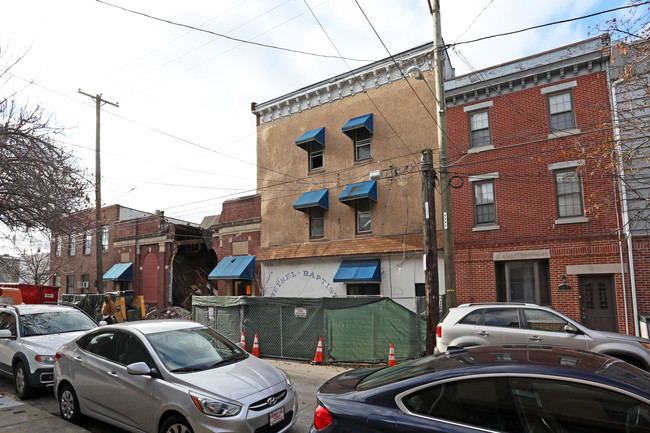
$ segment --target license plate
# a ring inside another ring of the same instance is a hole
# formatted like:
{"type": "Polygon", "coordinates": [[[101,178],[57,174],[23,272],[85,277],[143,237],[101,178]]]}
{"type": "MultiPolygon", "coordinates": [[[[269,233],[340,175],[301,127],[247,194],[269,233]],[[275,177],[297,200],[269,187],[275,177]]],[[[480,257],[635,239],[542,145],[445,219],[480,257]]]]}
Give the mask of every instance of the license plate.
{"type": "Polygon", "coordinates": [[[282,407],[276,410],[275,410],[269,414],[269,425],[272,426],[284,420],[284,408],[282,407]]]}

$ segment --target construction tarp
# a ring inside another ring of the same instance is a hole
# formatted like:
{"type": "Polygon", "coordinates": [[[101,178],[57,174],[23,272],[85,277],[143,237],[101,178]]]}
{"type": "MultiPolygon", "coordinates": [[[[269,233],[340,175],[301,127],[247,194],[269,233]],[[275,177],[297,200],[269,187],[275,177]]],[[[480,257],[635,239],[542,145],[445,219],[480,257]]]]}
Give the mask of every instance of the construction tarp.
{"type": "Polygon", "coordinates": [[[194,296],[192,306],[194,319],[216,329],[234,342],[239,342],[243,331],[247,348],[251,351],[255,334],[259,337],[260,352],[262,356],[296,359],[313,359],[319,338],[323,338],[323,353],[325,360],[353,362],[386,362],[391,342],[395,345],[397,360],[418,357],[424,349],[426,330],[426,321],[417,303],[413,303],[413,309],[407,308],[389,298],[372,297],[354,298],[291,298],[194,296]]]}

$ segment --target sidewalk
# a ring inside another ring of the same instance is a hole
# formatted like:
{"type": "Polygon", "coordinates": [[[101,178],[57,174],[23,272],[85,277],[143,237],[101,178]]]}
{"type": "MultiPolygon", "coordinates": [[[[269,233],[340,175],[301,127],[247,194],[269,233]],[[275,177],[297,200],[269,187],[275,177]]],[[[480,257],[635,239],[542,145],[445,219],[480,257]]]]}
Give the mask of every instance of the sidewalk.
{"type": "Polygon", "coordinates": [[[51,431],[59,433],[74,433],[87,432],[87,430],[68,422],[67,422],[56,416],[0,394],[0,430],[4,433],[14,432],[21,433],[31,431],[51,431]]]}

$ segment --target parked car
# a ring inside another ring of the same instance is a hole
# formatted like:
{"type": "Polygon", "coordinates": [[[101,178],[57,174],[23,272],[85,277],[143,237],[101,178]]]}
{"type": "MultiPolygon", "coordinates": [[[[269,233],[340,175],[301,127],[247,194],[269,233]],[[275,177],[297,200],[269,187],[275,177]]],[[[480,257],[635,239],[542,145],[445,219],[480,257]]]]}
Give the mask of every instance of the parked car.
{"type": "Polygon", "coordinates": [[[57,350],[60,346],[83,334],[83,332],[98,326],[92,318],[82,311],[71,306],[36,304],[32,305],[21,304],[0,306],[0,373],[13,379],[17,396],[24,400],[31,397],[36,389],[52,386],[54,358],[57,350]]]}
{"type": "Polygon", "coordinates": [[[577,349],[552,346],[511,345],[507,346],[481,346],[456,349],[448,353],[415,359],[391,367],[353,370],[332,378],[318,390],[312,433],[354,432],[359,433],[382,432],[442,432],[465,433],[487,432],[530,433],[637,433],[650,431],[650,374],[616,358],[577,349]]]}
{"type": "Polygon", "coordinates": [[[183,320],[150,320],[107,325],[92,331],[61,347],[57,353],[54,372],[55,392],[62,418],[76,423],[83,414],[132,432],[284,432],[293,425],[297,417],[298,404],[295,389],[282,371],[260,359],[252,356],[212,329],[195,322],[183,320]]]}
{"type": "Polygon", "coordinates": [[[617,333],[592,330],[553,309],[533,304],[497,303],[495,304],[465,304],[452,308],[437,327],[436,350],[439,353],[446,351],[448,347],[464,347],[482,345],[529,343],[572,347],[610,355],[624,360],[645,370],[650,370],[650,340],[617,333]]]}

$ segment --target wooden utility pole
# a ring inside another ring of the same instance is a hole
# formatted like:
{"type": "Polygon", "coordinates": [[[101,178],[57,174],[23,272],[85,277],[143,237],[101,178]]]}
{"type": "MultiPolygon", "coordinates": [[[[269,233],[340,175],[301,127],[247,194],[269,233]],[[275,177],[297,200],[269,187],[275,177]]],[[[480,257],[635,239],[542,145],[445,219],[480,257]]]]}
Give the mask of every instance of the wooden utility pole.
{"type": "Polygon", "coordinates": [[[436,343],[436,329],[439,319],[439,297],[437,243],[436,220],[434,186],[436,175],[433,166],[432,149],[424,149],[421,154],[422,197],[424,221],[424,246],[425,286],[427,305],[426,355],[433,354],[436,343]]]}
{"type": "Polygon", "coordinates": [[[102,259],[103,233],[103,227],[101,217],[101,170],[100,147],[100,119],[101,105],[106,104],[119,107],[119,104],[110,102],[103,99],[101,93],[94,96],[84,92],[79,89],[78,92],[93,99],[96,105],[96,156],[95,161],[96,165],[95,176],[95,191],[96,207],[95,214],[96,222],[95,226],[96,232],[96,260],[97,274],[96,281],[98,293],[104,293],[103,280],[103,263],[102,259]]]}
{"type": "Polygon", "coordinates": [[[433,34],[434,86],[434,93],[438,102],[437,119],[437,139],[438,147],[442,218],[443,226],[443,247],[445,283],[446,294],[445,299],[445,311],[456,306],[455,250],[453,231],[451,192],[449,172],[448,142],[447,131],[446,106],[444,90],[444,70],[445,48],[442,38],[441,27],[440,7],[439,0],[430,0],[429,6],[432,14],[434,35],[433,34]]]}

